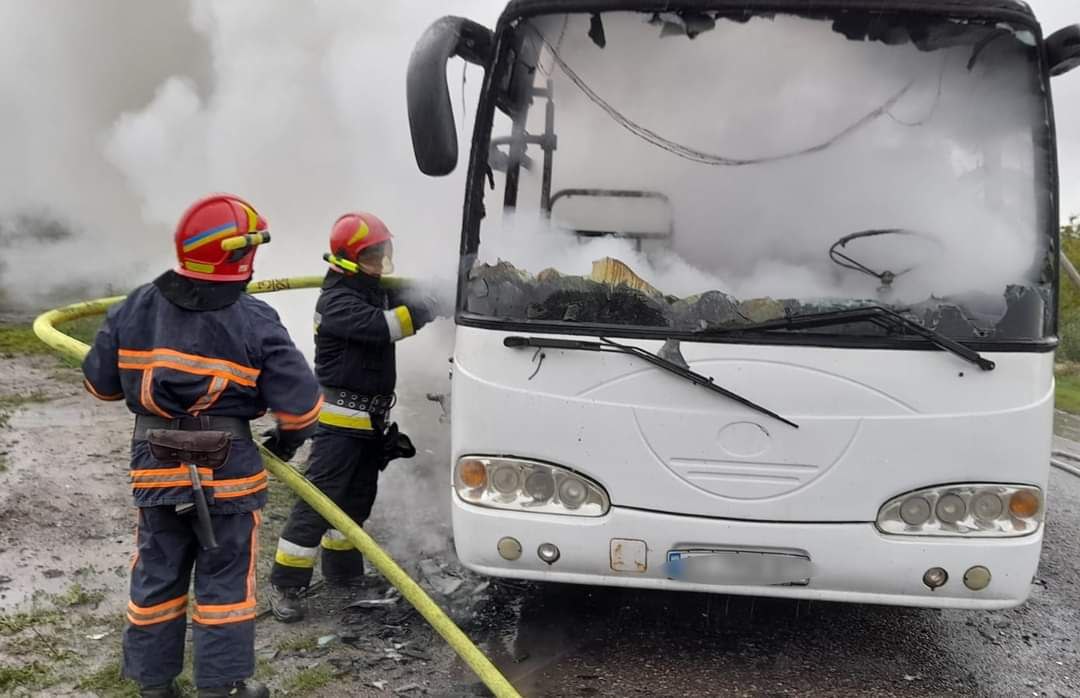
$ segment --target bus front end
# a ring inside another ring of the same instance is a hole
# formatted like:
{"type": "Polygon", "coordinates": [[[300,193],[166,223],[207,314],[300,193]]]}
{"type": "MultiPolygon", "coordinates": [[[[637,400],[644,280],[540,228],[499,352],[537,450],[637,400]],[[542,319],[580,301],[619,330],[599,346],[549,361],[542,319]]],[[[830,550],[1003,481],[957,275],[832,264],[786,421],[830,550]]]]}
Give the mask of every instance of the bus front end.
{"type": "Polygon", "coordinates": [[[485,69],[467,176],[452,387],[453,536],[460,561],[483,574],[547,581],[935,607],[1003,608],[1027,598],[1042,544],[1052,427],[1057,271],[1056,160],[1048,77],[1075,65],[1076,28],[1045,38],[1026,5],[1011,0],[892,3],[869,11],[850,1],[580,2],[518,0],[508,6],[494,33],[462,19],[444,18],[430,28],[413,53],[408,89],[414,145],[421,170],[439,176],[453,169],[458,150],[445,80],[447,58],[459,55],[485,69]]]}

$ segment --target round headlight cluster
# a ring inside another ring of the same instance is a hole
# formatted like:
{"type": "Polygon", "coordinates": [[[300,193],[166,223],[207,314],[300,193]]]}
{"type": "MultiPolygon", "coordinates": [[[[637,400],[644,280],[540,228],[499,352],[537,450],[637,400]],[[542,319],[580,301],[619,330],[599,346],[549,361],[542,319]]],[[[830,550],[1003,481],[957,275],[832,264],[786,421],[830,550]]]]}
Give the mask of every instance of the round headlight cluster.
{"type": "Polygon", "coordinates": [[[580,516],[601,516],[608,511],[610,504],[607,494],[599,484],[569,469],[535,462],[508,458],[466,457],[459,460],[455,468],[454,484],[457,494],[466,502],[494,508],[580,516]]]}
{"type": "Polygon", "coordinates": [[[876,523],[882,533],[905,535],[1021,536],[1035,532],[1041,524],[1043,510],[1041,492],[1037,487],[1013,485],[974,484],[970,485],[953,485],[923,489],[894,498],[881,507],[876,523]]]}

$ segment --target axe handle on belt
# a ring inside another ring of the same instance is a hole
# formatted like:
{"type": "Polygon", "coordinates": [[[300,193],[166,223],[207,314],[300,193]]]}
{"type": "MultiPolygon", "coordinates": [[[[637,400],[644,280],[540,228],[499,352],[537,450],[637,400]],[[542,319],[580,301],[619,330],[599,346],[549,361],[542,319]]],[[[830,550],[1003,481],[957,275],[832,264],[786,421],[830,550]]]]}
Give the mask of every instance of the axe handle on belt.
{"type": "Polygon", "coordinates": [[[192,482],[193,496],[196,509],[197,519],[196,534],[204,550],[213,550],[219,547],[214,533],[204,489],[195,464],[188,464],[190,474],[192,482]]]}

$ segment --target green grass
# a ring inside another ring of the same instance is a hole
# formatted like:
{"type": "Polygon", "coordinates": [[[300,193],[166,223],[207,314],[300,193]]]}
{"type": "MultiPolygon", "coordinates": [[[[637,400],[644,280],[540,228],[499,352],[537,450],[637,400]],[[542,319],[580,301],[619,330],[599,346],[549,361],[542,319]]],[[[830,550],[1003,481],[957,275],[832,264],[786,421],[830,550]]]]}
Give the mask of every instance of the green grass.
{"type": "Polygon", "coordinates": [[[100,591],[88,591],[75,582],[64,593],[51,596],[43,593],[35,594],[35,606],[28,611],[0,615],[0,637],[17,635],[30,628],[37,634],[37,628],[54,624],[62,621],[70,615],[64,610],[80,606],[96,605],[105,599],[105,594],[100,591]],[[37,602],[43,598],[49,605],[38,606],[37,602]]]}
{"type": "Polygon", "coordinates": [[[334,680],[334,670],[329,666],[322,664],[299,671],[289,678],[284,687],[285,691],[290,695],[302,695],[323,688],[334,680]]]}
{"type": "Polygon", "coordinates": [[[82,318],[57,326],[63,333],[87,344],[91,344],[95,336],[103,321],[103,315],[96,315],[82,318]]]}
{"type": "Polygon", "coordinates": [[[3,650],[12,656],[37,656],[46,657],[53,663],[61,661],[77,659],[74,651],[62,645],[62,636],[49,632],[41,632],[35,627],[31,626],[32,634],[27,637],[21,637],[8,642],[3,650]]]}
{"type": "MultiPolygon", "coordinates": [[[[120,660],[113,660],[103,666],[96,671],[85,677],[76,685],[79,690],[91,693],[102,698],[136,698],[140,695],[137,683],[123,677],[120,660]]],[[[181,696],[195,696],[194,684],[190,677],[190,651],[185,662],[186,666],[184,674],[177,678],[175,682],[181,696]]]]}
{"type": "Polygon", "coordinates": [[[136,683],[127,679],[123,678],[119,661],[115,661],[105,665],[79,682],[78,689],[89,692],[104,698],[137,698],[139,694],[139,689],[136,683]]]}
{"type": "Polygon", "coordinates": [[[69,607],[88,605],[95,605],[104,600],[105,596],[104,592],[100,591],[89,591],[85,589],[78,583],[74,583],[62,594],[57,596],[55,600],[58,605],[69,607]]]}
{"type": "Polygon", "coordinates": [[[40,688],[49,684],[51,680],[51,672],[47,666],[35,661],[31,663],[13,667],[0,667],[0,694],[7,694],[18,688],[40,688]]]}
{"type": "MultiPolygon", "coordinates": [[[[30,325],[19,324],[15,325],[0,324],[0,357],[11,358],[17,356],[32,356],[52,354],[53,350],[38,339],[30,325]]],[[[91,316],[63,324],[58,328],[66,334],[82,342],[90,344],[102,322],[103,316],[91,316]]],[[[66,365],[79,366],[80,362],[57,355],[66,365]]]]}
{"type": "Polygon", "coordinates": [[[257,656],[256,661],[255,678],[264,682],[279,674],[277,669],[270,660],[257,656]]]}
{"type": "Polygon", "coordinates": [[[1067,369],[1058,371],[1056,379],[1055,406],[1059,409],[1076,414],[1080,414],[1080,372],[1073,372],[1067,369]]]}
{"type": "Polygon", "coordinates": [[[53,351],[39,340],[29,325],[0,325],[0,356],[8,357],[45,354],[53,351]]]}
{"type": "Polygon", "coordinates": [[[310,636],[304,636],[287,638],[278,643],[277,650],[284,652],[304,652],[316,649],[318,645],[318,638],[315,634],[310,636]]]}
{"type": "Polygon", "coordinates": [[[53,609],[37,609],[26,612],[0,615],[0,636],[9,636],[17,634],[29,628],[44,625],[48,625],[62,620],[64,616],[63,612],[53,609]]]}
{"type": "Polygon", "coordinates": [[[26,404],[46,402],[50,399],[44,391],[36,389],[24,394],[14,394],[0,395],[0,409],[7,408],[16,408],[26,404]]]}
{"type": "MultiPolygon", "coordinates": [[[[1058,361],[1080,361],[1080,291],[1063,271],[1059,280],[1059,333],[1060,343],[1057,354],[1058,361]]],[[[1062,230],[1062,250],[1074,265],[1080,264],[1080,229],[1065,226],[1062,230]]]]}

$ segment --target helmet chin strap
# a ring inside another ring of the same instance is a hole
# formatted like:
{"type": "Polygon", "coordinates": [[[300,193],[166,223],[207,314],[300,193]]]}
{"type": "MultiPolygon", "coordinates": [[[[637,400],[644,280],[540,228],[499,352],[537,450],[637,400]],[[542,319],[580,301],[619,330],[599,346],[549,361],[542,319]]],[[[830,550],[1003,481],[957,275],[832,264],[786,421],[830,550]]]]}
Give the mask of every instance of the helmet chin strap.
{"type": "Polygon", "coordinates": [[[393,264],[389,257],[384,257],[381,261],[379,269],[373,271],[371,268],[330,253],[324,253],[323,259],[330,264],[352,274],[362,273],[372,276],[377,276],[386,275],[392,273],[394,269],[393,264]]]}
{"type": "Polygon", "coordinates": [[[330,253],[324,253],[323,258],[326,262],[343,270],[349,273],[359,273],[361,270],[357,264],[351,261],[330,253]]]}

